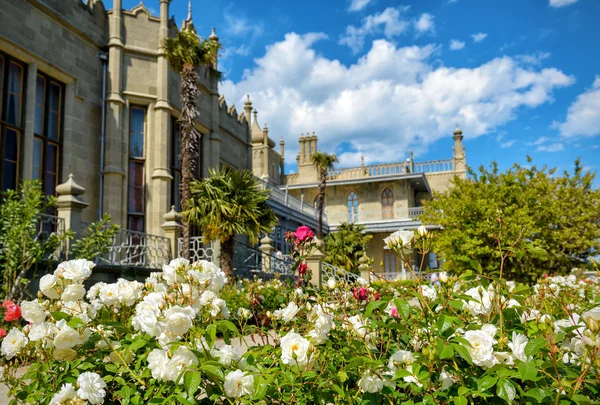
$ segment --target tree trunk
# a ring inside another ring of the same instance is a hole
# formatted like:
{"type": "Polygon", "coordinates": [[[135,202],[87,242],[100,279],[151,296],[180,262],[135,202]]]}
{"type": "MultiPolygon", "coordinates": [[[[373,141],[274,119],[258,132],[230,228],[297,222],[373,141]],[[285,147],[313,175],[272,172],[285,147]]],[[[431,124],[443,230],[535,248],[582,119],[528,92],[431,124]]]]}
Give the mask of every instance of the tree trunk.
{"type": "Polygon", "coordinates": [[[233,272],[234,241],[234,237],[231,237],[221,243],[221,267],[226,276],[231,280],[234,275],[233,272]]]}
{"type": "MultiPolygon", "coordinates": [[[[182,111],[178,123],[180,126],[180,154],[182,175],[181,188],[181,210],[184,211],[187,207],[187,201],[192,197],[190,184],[194,177],[194,168],[197,161],[198,153],[198,143],[201,138],[201,134],[194,126],[195,120],[199,114],[199,110],[197,104],[198,90],[197,85],[199,78],[194,65],[185,65],[181,73],[181,99],[182,111]]],[[[182,237],[183,235],[182,257],[189,259],[191,239],[190,230],[190,224],[184,219],[182,237]]]]}
{"type": "Polygon", "coordinates": [[[321,172],[321,177],[319,187],[318,206],[317,204],[318,214],[318,237],[321,241],[323,238],[322,234],[323,220],[323,215],[324,203],[326,183],[326,175],[324,176],[321,172]]]}

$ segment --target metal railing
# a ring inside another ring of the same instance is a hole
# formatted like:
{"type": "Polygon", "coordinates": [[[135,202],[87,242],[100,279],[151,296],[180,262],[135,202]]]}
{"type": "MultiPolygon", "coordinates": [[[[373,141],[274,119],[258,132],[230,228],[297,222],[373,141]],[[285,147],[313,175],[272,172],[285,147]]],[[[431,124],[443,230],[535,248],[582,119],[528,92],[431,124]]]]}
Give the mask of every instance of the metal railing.
{"type": "Polygon", "coordinates": [[[112,244],[109,248],[107,253],[102,255],[98,259],[98,263],[106,265],[117,265],[148,268],[155,269],[160,269],[164,264],[168,264],[172,258],[171,251],[171,243],[169,238],[128,230],[121,230],[114,235],[112,244]]]}
{"type": "MultiPolygon", "coordinates": [[[[195,237],[190,237],[190,259],[192,262],[196,262],[200,260],[204,260],[214,262],[214,243],[215,242],[211,241],[207,243],[204,237],[200,236],[195,237]]],[[[178,257],[181,257],[182,253],[183,245],[183,238],[178,238],[177,245],[178,257]]]]}
{"type": "Polygon", "coordinates": [[[261,250],[243,243],[236,241],[234,245],[234,269],[236,276],[244,278],[252,278],[256,277],[265,278],[272,278],[277,275],[291,278],[295,277],[295,272],[293,268],[293,261],[289,256],[285,255],[280,257],[261,252],[261,250]]]}
{"type": "Polygon", "coordinates": [[[322,262],[322,273],[321,278],[322,282],[326,282],[332,278],[337,282],[344,281],[348,283],[352,283],[357,282],[360,277],[357,275],[344,270],[328,263],[322,262]]]}
{"type": "MultiPolygon", "coordinates": [[[[57,216],[45,214],[38,214],[37,217],[36,230],[36,234],[34,238],[37,241],[47,241],[59,235],[64,235],[66,231],[64,219],[57,216]]],[[[67,240],[62,238],[54,251],[45,252],[44,259],[46,260],[61,261],[66,258],[67,248],[67,240]]]]}
{"type": "MultiPolygon", "coordinates": [[[[269,182],[259,178],[255,178],[263,190],[269,190],[271,199],[284,205],[298,212],[316,219],[318,214],[318,210],[314,206],[304,203],[304,201],[290,195],[287,190],[281,190],[269,182]]],[[[327,215],[323,212],[323,221],[327,224],[327,215]]]]}

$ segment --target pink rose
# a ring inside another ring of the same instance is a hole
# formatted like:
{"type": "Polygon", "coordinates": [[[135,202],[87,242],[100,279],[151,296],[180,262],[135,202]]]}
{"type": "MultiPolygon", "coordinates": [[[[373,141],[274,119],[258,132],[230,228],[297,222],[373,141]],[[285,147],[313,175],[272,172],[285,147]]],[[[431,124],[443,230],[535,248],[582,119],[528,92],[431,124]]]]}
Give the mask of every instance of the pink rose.
{"type": "Polygon", "coordinates": [[[358,289],[354,289],[353,294],[356,299],[359,300],[363,301],[367,299],[368,295],[368,291],[366,288],[362,287],[358,289]]]}
{"type": "Polygon", "coordinates": [[[296,243],[300,242],[304,242],[314,237],[314,232],[307,226],[299,226],[294,234],[296,238],[296,243]]]}
{"type": "Polygon", "coordinates": [[[5,308],[7,308],[5,315],[5,321],[10,322],[10,321],[14,321],[20,319],[21,315],[22,315],[21,308],[17,305],[14,304],[5,308]]]}
{"type": "Polygon", "coordinates": [[[308,267],[306,263],[302,262],[299,266],[298,270],[300,275],[303,275],[307,273],[308,267]]]}
{"type": "Polygon", "coordinates": [[[4,328],[0,328],[0,338],[2,338],[6,336],[7,334],[6,330],[4,328]]]}
{"type": "Polygon", "coordinates": [[[8,308],[12,306],[15,306],[16,305],[13,301],[5,300],[4,301],[1,307],[8,308]]]}

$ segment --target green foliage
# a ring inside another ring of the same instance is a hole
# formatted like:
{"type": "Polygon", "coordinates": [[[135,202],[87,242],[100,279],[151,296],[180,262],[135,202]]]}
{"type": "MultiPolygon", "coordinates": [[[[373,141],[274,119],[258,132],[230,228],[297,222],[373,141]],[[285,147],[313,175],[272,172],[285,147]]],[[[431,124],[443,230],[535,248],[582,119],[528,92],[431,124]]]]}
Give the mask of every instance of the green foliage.
{"type": "Polygon", "coordinates": [[[44,238],[39,237],[40,225],[40,215],[45,214],[55,206],[55,198],[44,194],[38,181],[24,181],[19,191],[11,190],[7,191],[0,207],[0,268],[2,272],[2,293],[7,300],[17,299],[21,297],[29,284],[29,280],[25,278],[26,273],[34,266],[47,258],[48,254],[55,252],[59,245],[71,234],[67,233],[60,235],[52,232],[44,238]]]}
{"type": "Polygon", "coordinates": [[[333,265],[358,274],[359,259],[363,256],[365,246],[372,240],[372,235],[363,234],[364,226],[353,224],[341,223],[337,231],[326,236],[323,241],[324,245],[323,252],[325,255],[325,261],[333,265]]]}
{"type": "Polygon", "coordinates": [[[544,273],[564,274],[574,267],[583,266],[590,256],[598,253],[600,238],[600,190],[593,188],[594,173],[583,171],[580,160],[576,160],[573,174],[566,171],[559,177],[555,169],[520,166],[516,164],[505,172],[500,173],[496,164],[492,165],[491,170],[481,167],[478,173],[471,171],[469,179],[455,178],[451,189],[445,193],[435,195],[433,199],[425,204],[425,212],[421,219],[424,223],[441,225],[444,229],[436,235],[435,249],[443,260],[445,269],[458,273],[473,267],[489,274],[499,270],[499,265],[503,266],[506,277],[519,280],[534,280],[544,273]]]}
{"type": "Polygon", "coordinates": [[[119,231],[120,226],[116,224],[111,224],[111,219],[110,215],[105,213],[102,218],[102,219],[89,225],[87,229],[87,235],[82,237],[73,244],[70,253],[73,258],[92,260],[98,256],[107,253],[113,241],[114,236],[119,231]]]}
{"type": "Polygon", "coordinates": [[[215,64],[220,46],[218,42],[207,39],[200,39],[193,30],[184,29],[178,32],[175,38],[166,38],[164,42],[165,52],[168,60],[172,68],[178,73],[183,71],[185,65],[194,66],[211,66],[215,64]]]}
{"type": "Polygon", "coordinates": [[[317,208],[318,212],[318,227],[317,234],[320,239],[322,239],[322,222],[324,207],[324,203],[326,191],[326,183],[329,170],[333,169],[333,166],[338,160],[335,154],[329,154],[321,152],[315,152],[312,156],[312,162],[317,169],[319,177],[318,196],[317,208]]]}

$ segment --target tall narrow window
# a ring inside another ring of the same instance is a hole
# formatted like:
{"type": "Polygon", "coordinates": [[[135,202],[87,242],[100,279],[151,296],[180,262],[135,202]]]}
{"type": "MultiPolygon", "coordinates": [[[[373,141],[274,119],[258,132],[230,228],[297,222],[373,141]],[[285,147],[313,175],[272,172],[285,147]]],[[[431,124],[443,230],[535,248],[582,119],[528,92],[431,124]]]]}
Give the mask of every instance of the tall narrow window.
{"type": "Polygon", "coordinates": [[[396,256],[393,252],[388,249],[384,249],[383,253],[384,263],[384,272],[388,275],[392,275],[395,273],[396,267],[396,256]]]}
{"type": "Polygon", "coordinates": [[[347,211],[348,223],[357,222],[358,220],[358,199],[357,194],[353,191],[348,194],[347,201],[347,211]]]}
{"type": "Polygon", "coordinates": [[[23,130],[23,118],[24,81],[25,69],[24,65],[16,61],[5,55],[0,54],[0,155],[2,159],[0,169],[0,190],[16,189],[18,184],[19,177],[21,150],[21,141],[23,130]]]}
{"type": "Polygon", "coordinates": [[[128,229],[141,232],[145,231],[145,192],[144,169],[145,160],[144,155],[144,144],[145,126],[146,110],[139,107],[130,107],[129,150],[129,179],[128,190],[129,194],[128,199],[128,229]]]}
{"type": "Polygon", "coordinates": [[[180,196],[181,178],[182,178],[180,154],[180,135],[179,126],[175,117],[172,117],[171,122],[171,154],[170,158],[171,164],[170,163],[171,173],[173,178],[171,188],[171,205],[175,206],[177,211],[182,211],[180,196]]]}
{"type": "Polygon", "coordinates": [[[63,85],[40,73],[36,80],[33,156],[33,178],[41,181],[44,192],[48,195],[55,195],[55,189],[58,184],[62,136],[61,136],[63,93],[63,85]]]}
{"type": "Polygon", "coordinates": [[[381,199],[382,211],[382,219],[393,219],[394,215],[393,214],[393,209],[394,201],[393,194],[390,188],[386,188],[382,193],[381,199]]]}

